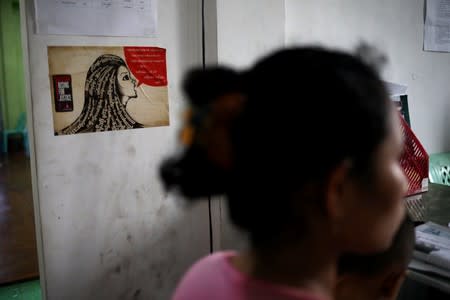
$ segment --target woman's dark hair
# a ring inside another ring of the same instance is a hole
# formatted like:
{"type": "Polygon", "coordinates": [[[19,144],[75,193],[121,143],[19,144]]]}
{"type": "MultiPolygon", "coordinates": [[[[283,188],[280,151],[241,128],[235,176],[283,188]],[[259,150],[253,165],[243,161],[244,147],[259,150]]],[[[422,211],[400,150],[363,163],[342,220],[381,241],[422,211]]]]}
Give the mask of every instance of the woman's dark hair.
{"type": "Polygon", "coordinates": [[[281,50],[261,60],[252,68],[239,72],[227,68],[217,67],[191,71],[186,77],[183,87],[189,99],[193,113],[189,125],[201,132],[203,127],[207,127],[214,115],[211,111],[214,103],[226,95],[242,95],[242,109],[233,120],[228,129],[233,158],[231,168],[224,168],[213,162],[208,155],[208,144],[197,140],[196,135],[181,156],[169,159],[162,165],[161,176],[167,188],[176,188],[192,200],[210,195],[223,194],[227,195],[231,219],[240,228],[248,232],[254,243],[264,243],[274,238],[298,217],[298,212],[293,207],[293,195],[302,189],[307,183],[323,181],[332,170],[345,160],[352,160],[352,171],[363,175],[371,163],[373,152],[387,134],[388,100],[385,88],[376,71],[357,57],[341,52],[312,47],[281,50]]]}

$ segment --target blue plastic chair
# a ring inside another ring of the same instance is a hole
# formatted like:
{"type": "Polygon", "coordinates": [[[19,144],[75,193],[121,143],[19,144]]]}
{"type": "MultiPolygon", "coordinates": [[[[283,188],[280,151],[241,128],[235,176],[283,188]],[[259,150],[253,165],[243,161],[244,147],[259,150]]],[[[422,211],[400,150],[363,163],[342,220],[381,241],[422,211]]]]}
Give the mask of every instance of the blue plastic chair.
{"type": "Polygon", "coordinates": [[[13,129],[4,129],[3,132],[3,153],[7,153],[8,151],[8,140],[10,135],[21,135],[23,140],[24,149],[27,156],[29,156],[29,148],[28,135],[26,123],[26,113],[24,112],[19,115],[19,118],[16,127],[13,129]]]}

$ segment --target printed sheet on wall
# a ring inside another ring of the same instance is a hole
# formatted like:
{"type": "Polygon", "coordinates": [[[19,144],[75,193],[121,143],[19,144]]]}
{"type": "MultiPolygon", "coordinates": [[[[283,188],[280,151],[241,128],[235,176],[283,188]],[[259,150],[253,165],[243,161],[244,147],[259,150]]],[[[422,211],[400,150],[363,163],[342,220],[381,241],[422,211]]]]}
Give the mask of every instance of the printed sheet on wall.
{"type": "Polygon", "coordinates": [[[155,37],[157,28],[157,0],[35,0],[35,11],[36,29],[38,34],[82,35],[105,36],[126,36],[155,37]]]}
{"type": "Polygon", "coordinates": [[[426,0],[426,13],[424,33],[424,50],[429,51],[450,52],[450,0],[426,0]]]}
{"type": "Polygon", "coordinates": [[[51,84],[54,134],[61,135],[152,127],[169,125],[169,114],[166,61],[166,50],[158,47],[84,47],[53,46],[48,47],[49,75],[51,84]]]}

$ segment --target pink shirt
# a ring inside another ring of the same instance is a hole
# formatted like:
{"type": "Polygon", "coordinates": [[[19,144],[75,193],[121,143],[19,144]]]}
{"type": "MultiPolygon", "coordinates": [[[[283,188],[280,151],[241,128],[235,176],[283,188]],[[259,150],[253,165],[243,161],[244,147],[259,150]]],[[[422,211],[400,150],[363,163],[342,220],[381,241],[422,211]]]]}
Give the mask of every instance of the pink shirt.
{"type": "Polygon", "coordinates": [[[202,300],[206,299],[221,300],[303,300],[326,300],[306,291],[289,287],[274,284],[254,279],[236,270],[231,264],[230,258],[236,254],[232,252],[219,252],[208,256],[195,263],[185,275],[179,284],[172,299],[175,300],[202,300]]]}

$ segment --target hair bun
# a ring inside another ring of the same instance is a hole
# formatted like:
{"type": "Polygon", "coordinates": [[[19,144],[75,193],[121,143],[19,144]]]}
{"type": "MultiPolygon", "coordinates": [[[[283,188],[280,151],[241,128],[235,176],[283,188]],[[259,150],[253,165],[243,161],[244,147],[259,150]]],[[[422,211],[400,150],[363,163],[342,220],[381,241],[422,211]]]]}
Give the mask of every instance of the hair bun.
{"type": "Polygon", "coordinates": [[[229,150],[231,146],[227,142],[230,138],[223,132],[227,132],[232,119],[240,110],[241,98],[233,96],[223,97],[229,94],[239,93],[240,83],[240,74],[232,69],[220,67],[203,69],[194,69],[187,74],[183,83],[183,88],[189,99],[192,111],[190,116],[185,125],[189,134],[186,150],[177,157],[173,157],[165,161],[160,168],[160,175],[167,190],[176,189],[191,200],[211,195],[224,194],[229,178],[229,169],[223,166],[231,164],[227,160],[230,156],[229,150]]]}
{"type": "Polygon", "coordinates": [[[217,167],[209,161],[203,149],[195,146],[192,146],[184,151],[181,156],[168,159],[162,163],[160,170],[160,175],[166,190],[176,189],[190,200],[195,200],[201,197],[206,197],[211,195],[224,194],[226,190],[226,186],[228,181],[228,176],[225,171],[217,167]]]}
{"type": "Polygon", "coordinates": [[[231,92],[236,92],[240,90],[240,77],[239,73],[229,68],[221,67],[211,67],[213,68],[201,69],[195,69],[189,72],[186,77],[183,84],[183,89],[189,98],[190,103],[195,106],[201,106],[209,104],[218,97],[231,92]]]}

